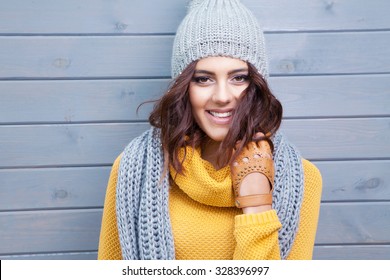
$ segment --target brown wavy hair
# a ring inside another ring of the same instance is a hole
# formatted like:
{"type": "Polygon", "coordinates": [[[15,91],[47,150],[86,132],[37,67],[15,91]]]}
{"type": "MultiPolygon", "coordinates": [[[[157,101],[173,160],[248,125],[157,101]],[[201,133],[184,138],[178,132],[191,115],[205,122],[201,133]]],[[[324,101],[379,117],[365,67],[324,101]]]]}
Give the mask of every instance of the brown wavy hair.
{"type": "MultiPolygon", "coordinates": [[[[272,93],[266,81],[258,72],[254,66],[248,63],[249,85],[241,95],[237,105],[233,112],[233,116],[232,123],[227,135],[220,144],[217,157],[219,166],[224,166],[232,163],[237,156],[241,151],[250,141],[264,139],[268,141],[273,149],[273,145],[269,137],[279,129],[282,118],[282,105],[272,93]],[[254,139],[257,132],[262,132],[265,136],[254,139]],[[236,146],[237,140],[241,140],[240,144],[236,146]]],[[[149,122],[153,126],[161,129],[161,140],[164,153],[165,169],[170,165],[179,173],[184,173],[183,165],[178,156],[180,149],[188,145],[194,148],[208,140],[207,136],[197,124],[193,116],[189,95],[189,86],[194,74],[197,61],[194,61],[171,83],[167,91],[156,103],[149,117],[149,122]]]]}

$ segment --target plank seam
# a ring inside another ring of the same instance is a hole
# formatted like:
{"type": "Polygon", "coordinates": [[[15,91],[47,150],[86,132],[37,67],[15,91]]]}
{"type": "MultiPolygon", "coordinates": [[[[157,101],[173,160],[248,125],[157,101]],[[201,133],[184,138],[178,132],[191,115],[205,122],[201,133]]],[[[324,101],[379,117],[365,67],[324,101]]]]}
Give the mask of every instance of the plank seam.
{"type": "Polygon", "coordinates": [[[68,207],[48,208],[29,208],[31,209],[26,208],[26,209],[0,210],[0,214],[19,213],[26,212],[23,214],[29,214],[35,212],[46,212],[52,214],[50,213],[65,211],[72,211],[76,210],[79,211],[98,210],[102,210],[104,206],[95,207],[97,206],[91,207],[93,206],[89,207],[68,207]]]}
{"type": "MultiPolygon", "coordinates": [[[[4,33],[0,33],[0,37],[86,37],[90,36],[95,37],[140,37],[163,36],[175,36],[176,32],[132,32],[128,33],[118,32],[112,33],[108,32],[104,33],[93,32],[79,33],[66,32],[62,33],[47,33],[31,32],[27,33],[23,32],[7,33],[2,32],[4,33]]],[[[264,34],[295,34],[328,33],[359,33],[382,32],[389,32],[390,28],[369,28],[365,29],[353,28],[348,29],[304,29],[296,30],[298,29],[290,30],[292,29],[269,30],[264,29],[264,34]]]]}
{"type": "Polygon", "coordinates": [[[3,257],[20,257],[27,256],[25,257],[42,256],[53,256],[66,254],[69,255],[89,254],[97,253],[97,250],[83,250],[77,251],[71,250],[73,251],[63,251],[49,252],[51,251],[46,252],[42,251],[43,252],[38,252],[30,253],[26,252],[14,253],[0,254],[0,259],[3,257]]]}

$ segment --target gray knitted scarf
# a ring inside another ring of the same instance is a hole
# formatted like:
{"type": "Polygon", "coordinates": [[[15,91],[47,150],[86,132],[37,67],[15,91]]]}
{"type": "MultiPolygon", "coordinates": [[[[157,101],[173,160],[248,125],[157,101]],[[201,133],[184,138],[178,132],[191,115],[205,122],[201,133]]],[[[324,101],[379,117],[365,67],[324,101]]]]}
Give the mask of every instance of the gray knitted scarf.
{"type": "MultiPolygon", "coordinates": [[[[149,259],[175,259],[175,252],[170,220],[168,203],[169,193],[169,185],[168,174],[161,180],[164,163],[159,130],[154,127],[135,139],[126,147],[121,157],[116,190],[116,211],[119,236],[123,259],[132,259],[136,260],[149,259]]],[[[296,149],[278,132],[272,139],[274,144],[275,180],[273,196],[273,205],[282,224],[279,234],[279,243],[282,260],[287,257],[291,249],[298,228],[300,211],[303,195],[303,170],[300,156],[296,149]]]]}

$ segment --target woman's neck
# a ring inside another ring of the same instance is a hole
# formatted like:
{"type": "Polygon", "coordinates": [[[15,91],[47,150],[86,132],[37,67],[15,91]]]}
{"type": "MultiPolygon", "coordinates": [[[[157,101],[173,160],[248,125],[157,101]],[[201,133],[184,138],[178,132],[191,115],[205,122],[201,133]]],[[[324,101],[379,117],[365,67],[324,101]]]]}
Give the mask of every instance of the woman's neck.
{"type": "Polygon", "coordinates": [[[209,162],[213,165],[216,170],[218,170],[224,166],[219,166],[218,161],[217,153],[221,142],[217,142],[213,140],[209,139],[206,139],[201,145],[201,158],[209,162]]]}

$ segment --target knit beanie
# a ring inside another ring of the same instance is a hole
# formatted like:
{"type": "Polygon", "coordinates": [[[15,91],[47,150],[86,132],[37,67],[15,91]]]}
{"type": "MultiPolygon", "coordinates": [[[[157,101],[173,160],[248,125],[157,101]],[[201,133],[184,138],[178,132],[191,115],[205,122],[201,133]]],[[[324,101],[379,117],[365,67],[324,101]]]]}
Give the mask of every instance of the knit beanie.
{"type": "Polygon", "coordinates": [[[255,66],[259,73],[266,79],[268,78],[268,66],[265,49],[264,35],[255,16],[238,0],[193,0],[189,3],[187,14],[179,26],[174,40],[172,56],[172,78],[176,78],[192,61],[211,56],[223,56],[237,58],[250,63],[255,66]]]}

